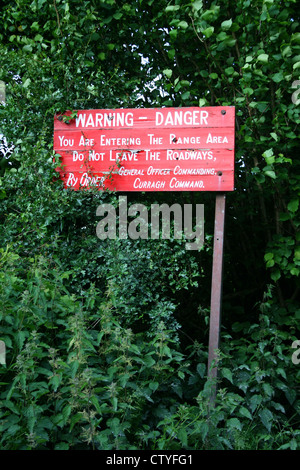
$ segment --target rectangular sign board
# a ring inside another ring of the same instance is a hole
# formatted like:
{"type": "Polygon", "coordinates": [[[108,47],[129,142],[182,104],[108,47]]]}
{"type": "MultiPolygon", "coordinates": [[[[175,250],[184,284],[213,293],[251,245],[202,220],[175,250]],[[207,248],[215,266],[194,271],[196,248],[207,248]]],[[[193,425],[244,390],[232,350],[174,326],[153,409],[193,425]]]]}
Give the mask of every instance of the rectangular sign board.
{"type": "Polygon", "coordinates": [[[63,167],[58,170],[66,188],[80,189],[95,186],[99,188],[117,191],[234,191],[234,161],[235,107],[214,107],[119,109],[89,110],[78,110],[75,119],[69,119],[71,111],[54,117],[54,151],[60,155],[63,167]]]}

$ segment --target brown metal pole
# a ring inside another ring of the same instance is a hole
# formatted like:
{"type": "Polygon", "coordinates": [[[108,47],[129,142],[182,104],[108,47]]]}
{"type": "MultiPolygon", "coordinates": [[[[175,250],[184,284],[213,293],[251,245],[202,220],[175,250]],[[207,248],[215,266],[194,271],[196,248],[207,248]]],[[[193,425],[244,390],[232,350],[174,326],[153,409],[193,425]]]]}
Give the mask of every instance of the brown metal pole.
{"type": "Polygon", "coordinates": [[[210,329],[209,327],[209,346],[208,369],[208,377],[215,380],[212,386],[212,400],[214,403],[216,391],[217,367],[212,363],[217,360],[216,350],[219,349],[219,344],[221,320],[222,281],[223,267],[223,256],[224,234],[225,208],[226,196],[223,192],[222,194],[216,194],[215,219],[214,236],[213,259],[212,275],[211,296],[210,329]]]}

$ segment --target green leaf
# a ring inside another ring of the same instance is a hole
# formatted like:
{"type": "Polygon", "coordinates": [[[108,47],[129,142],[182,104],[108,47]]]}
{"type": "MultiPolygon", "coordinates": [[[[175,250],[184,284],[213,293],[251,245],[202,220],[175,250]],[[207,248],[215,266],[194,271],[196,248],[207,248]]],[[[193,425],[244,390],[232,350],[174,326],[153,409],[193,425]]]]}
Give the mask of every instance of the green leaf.
{"type": "MultiPolygon", "coordinates": [[[[72,430],[76,424],[82,420],[82,413],[77,413],[72,415],[71,414],[70,423],[70,431],[72,431],[72,430]]],[[[59,426],[62,427],[66,424],[64,423],[63,423],[59,426]]]]}
{"type": "Polygon", "coordinates": [[[273,154],[273,149],[269,149],[263,153],[263,157],[264,157],[268,165],[270,165],[274,163],[275,161],[275,156],[273,154]]]}
{"type": "Polygon", "coordinates": [[[79,366],[80,365],[78,360],[73,360],[70,364],[70,370],[72,379],[74,378],[78,370],[79,366]]]}
{"type": "Polygon", "coordinates": [[[237,41],[238,40],[232,37],[228,37],[224,42],[225,46],[227,47],[231,47],[235,46],[235,45],[237,41]]]}
{"type": "Polygon", "coordinates": [[[272,132],[271,131],[270,136],[277,142],[278,141],[278,137],[276,133],[272,132]]]}
{"type": "Polygon", "coordinates": [[[169,50],[168,51],[168,57],[172,60],[174,59],[175,55],[175,49],[171,49],[169,50]]]}
{"type": "Polygon", "coordinates": [[[37,31],[39,30],[39,26],[38,21],[37,23],[36,21],[32,23],[31,28],[33,31],[37,31]]]}
{"type": "Polygon", "coordinates": [[[274,395],[274,390],[272,386],[268,383],[264,383],[263,385],[263,389],[265,393],[265,394],[268,398],[272,397],[273,393],[274,395]]]}
{"type": "Polygon", "coordinates": [[[290,442],[290,448],[291,450],[295,450],[299,449],[299,445],[297,439],[293,438],[290,442]]]}
{"type": "Polygon", "coordinates": [[[296,248],[295,251],[295,258],[296,260],[300,260],[300,248],[296,248]]]}
{"type": "Polygon", "coordinates": [[[53,375],[50,379],[49,381],[53,386],[54,391],[56,392],[61,382],[61,376],[59,375],[53,375]]]}
{"type": "Polygon", "coordinates": [[[233,67],[229,67],[225,69],[225,71],[226,75],[230,76],[233,75],[234,71],[234,68],[233,67]]]}
{"type": "Polygon", "coordinates": [[[207,28],[203,31],[203,35],[207,38],[209,38],[213,35],[214,31],[214,28],[215,27],[211,26],[207,28]]]}
{"type": "Polygon", "coordinates": [[[188,28],[188,23],[185,21],[181,21],[178,23],[178,27],[185,30],[188,28]]]}
{"type": "Polygon", "coordinates": [[[232,19],[228,19],[230,20],[223,21],[221,24],[221,29],[227,31],[225,30],[229,30],[231,28],[232,24],[232,19]]]}
{"type": "Polygon", "coordinates": [[[178,437],[181,442],[183,447],[186,447],[188,443],[188,437],[187,432],[184,428],[180,428],[178,432],[178,437]]]}
{"type": "Polygon", "coordinates": [[[242,406],[239,410],[239,413],[240,415],[249,419],[252,420],[252,416],[250,412],[247,408],[242,406]]]}
{"type": "Polygon", "coordinates": [[[117,20],[121,19],[123,15],[123,13],[122,12],[118,12],[114,14],[113,17],[114,18],[117,20]]]}
{"type": "Polygon", "coordinates": [[[164,69],[163,72],[165,76],[166,74],[166,77],[170,79],[172,75],[172,73],[173,73],[171,69],[164,69]]]}
{"type": "Polygon", "coordinates": [[[199,107],[202,107],[207,106],[207,101],[205,99],[201,98],[199,100],[199,107]]]}
{"type": "Polygon", "coordinates": [[[150,382],[149,384],[149,388],[154,392],[158,389],[159,385],[159,383],[157,382],[150,382]]]}
{"type": "Polygon", "coordinates": [[[297,395],[297,394],[296,390],[294,390],[290,388],[288,388],[285,392],[286,397],[290,404],[291,405],[295,402],[297,395]]]}
{"type": "Polygon", "coordinates": [[[23,86],[23,88],[28,88],[29,84],[30,86],[31,80],[30,78],[27,78],[24,83],[23,86]]]}
{"type": "Polygon", "coordinates": [[[282,72],[279,72],[277,73],[272,76],[272,80],[276,83],[278,83],[282,81],[283,79],[284,81],[284,77],[282,72]]]}
{"type": "Polygon", "coordinates": [[[169,31],[170,39],[171,37],[174,41],[177,37],[178,31],[176,30],[178,29],[172,29],[169,31]]]}
{"type": "Polygon", "coordinates": [[[23,51],[28,52],[32,52],[33,49],[31,45],[29,44],[28,44],[23,47],[23,51]]]}
{"type": "Polygon", "coordinates": [[[226,423],[227,426],[230,430],[235,429],[239,429],[237,430],[242,431],[242,425],[240,421],[236,418],[229,418],[226,423]]]}
{"type": "Polygon", "coordinates": [[[299,204],[299,199],[294,199],[288,203],[287,207],[289,211],[294,213],[295,212],[298,210],[299,204]]]}
{"type": "Polygon", "coordinates": [[[184,100],[186,100],[190,98],[190,91],[188,91],[184,92],[181,96],[181,99],[184,100]]]}
{"type": "Polygon", "coordinates": [[[222,376],[228,380],[232,383],[233,383],[232,373],[230,369],[226,368],[223,368],[222,371],[222,376]]]}
{"type": "Polygon", "coordinates": [[[42,36],[39,34],[37,34],[34,39],[36,41],[41,42],[43,40],[43,36],[42,36]]]}
{"type": "Polygon", "coordinates": [[[203,0],[195,0],[192,4],[192,8],[196,10],[196,11],[200,11],[198,10],[202,9],[203,5],[203,0]]]}
{"type": "Polygon", "coordinates": [[[118,398],[116,397],[112,397],[111,400],[113,408],[113,411],[116,412],[118,407],[118,398]]]}
{"type": "Polygon", "coordinates": [[[266,253],[264,256],[265,261],[268,261],[274,258],[274,253],[268,252],[270,253],[266,253]]]}
{"type": "Polygon", "coordinates": [[[200,423],[197,423],[197,430],[199,433],[201,437],[203,443],[205,441],[210,428],[208,422],[206,421],[200,421],[200,423]]]}
{"type": "Polygon", "coordinates": [[[260,54],[257,58],[258,61],[264,63],[268,63],[269,55],[264,53],[262,54],[260,54]]]}
{"type": "Polygon", "coordinates": [[[276,179],[276,175],[274,171],[272,170],[268,170],[263,172],[266,174],[264,175],[268,176],[273,179],[276,179]]]}
{"type": "Polygon", "coordinates": [[[259,411],[258,415],[259,415],[263,424],[269,432],[270,432],[272,425],[273,419],[273,415],[271,411],[265,408],[265,409],[259,411]]]}
{"type": "Polygon", "coordinates": [[[266,267],[269,268],[274,266],[275,265],[275,261],[272,259],[266,262],[266,267]]]}
{"type": "Polygon", "coordinates": [[[178,11],[180,9],[180,5],[170,5],[166,7],[165,10],[167,13],[170,12],[178,11]]]}
{"type": "Polygon", "coordinates": [[[261,403],[263,399],[262,400],[262,396],[258,395],[252,395],[249,401],[250,408],[253,414],[258,407],[261,403]]]}
{"type": "Polygon", "coordinates": [[[206,371],[207,367],[206,364],[202,363],[198,363],[196,368],[198,373],[202,379],[203,378],[204,378],[206,371]]]}
{"type": "Polygon", "coordinates": [[[291,42],[297,42],[295,43],[300,44],[300,32],[299,32],[292,34],[291,38],[291,42]]]}
{"type": "Polygon", "coordinates": [[[63,419],[65,424],[67,423],[68,419],[71,414],[72,409],[71,405],[68,404],[63,408],[62,413],[63,419]]]}
{"type": "Polygon", "coordinates": [[[285,370],[282,368],[278,368],[277,367],[276,372],[284,378],[286,379],[287,377],[285,370]]]}
{"type": "Polygon", "coordinates": [[[218,15],[218,14],[220,7],[215,5],[211,9],[204,11],[201,15],[201,19],[208,22],[213,21],[218,15]]]}
{"type": "Polygon", "coordinates": [[[266,161],[268,165],[272,165],[275,161],[275,156],[273,155],[270,157],[265,157],[266,161]]]}
{"type": "Polygon", "coordinates": [[[271,278],[276,282],[281,276],[280,270],[278,268],[274,270],[271,274],[271,278]]]}
{"type": "Polygon", "coordinates": [[[282,51],[282,56],[284,57],[288,57],[292,55],[292,48],[290,46],[286,46],[282,51]]]}

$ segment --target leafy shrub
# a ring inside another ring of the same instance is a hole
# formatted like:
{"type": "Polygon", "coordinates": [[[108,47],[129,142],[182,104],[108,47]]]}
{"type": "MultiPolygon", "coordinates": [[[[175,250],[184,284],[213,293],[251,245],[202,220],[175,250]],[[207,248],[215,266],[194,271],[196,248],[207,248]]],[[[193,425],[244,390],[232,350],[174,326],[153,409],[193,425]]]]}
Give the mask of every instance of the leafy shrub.
{"type": "Polygon", "coordinates": [[[186,368],[183,355],[176,348],[162,322],[157,327],[156,335],[146,341],[143,334],[134,335],[130,329],[122,327],[114,315],[112,284],[108,287],[107,298],[98,299],[99,292],[92,286],[85,297],[77,298],[69,293],[64,286],[64,280],[55,267],[49,272],[47,261],[43,258],[31,259],[28,271],[15,269],[20,257],[16,255],[2,250],[1,295],[1,308],[2,337],[8,348],[8,363],[6,368],[2,367],[1,413],[2,423],[1,445],[3,449],[82,448],[117,449],[136,448],[138,435],[143,436],[148,422],[154,422],[175,403],[176,392],[165,394],[174,381],[180,383],[180,376],[186,368]]]}
{"type": "Polygon", "coordinates": [[[69,293],[65,286],[68,273],[61,273],[53,263],[51,271],[47,260],[41,256],[29,259],[27,268],[19,257],[8,249],[1,249],[0,263],[1,338],[7,345],[7,366],[1,366],[1,448],[9,450],[24,449],[169,449],[297,449],[300,445],[298,396],[299,374],[289,357],[289,338],[265,313],[265,303],[261,305],[260,323],[252,325],[236,325],[234,330],[243,328],[245,339],[234,339],[227,334],[223,335],[223,346],[219,361],[220,383],[214,407],[211,400],[212,382],[206,379],[206,355],[201,344],[195,344],[188,355],[180,351],[178,342],[161,321],[157,324],[156,333],[150,337],[144,332],[135,332],[119,323],[114,293],[114,282],[109,281],[104,296],[93,285],[82,298],[69,293]]]}

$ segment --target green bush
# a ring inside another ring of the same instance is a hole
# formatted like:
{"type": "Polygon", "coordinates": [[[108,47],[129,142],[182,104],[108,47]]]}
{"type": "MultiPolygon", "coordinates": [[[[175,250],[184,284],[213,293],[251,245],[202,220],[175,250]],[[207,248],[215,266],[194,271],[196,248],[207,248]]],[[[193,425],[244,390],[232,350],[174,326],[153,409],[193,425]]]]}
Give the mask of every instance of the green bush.
{"type": "Polygon", "coordinates": [[[104,450],[155,449],[293,449],[300,448],[299,417],[299,372],[292,363],[289,352],[289,336],[264,313],[271,305],[261,304],[260,323],[252,325],[236,325],[234,330],[243,328],[244,339],[234,339],[227,334],[223,335],[224,347],[219,359],[220,381],[214,407],[211,400],[213,385],[206,377],[206,355],[202,345],[194,344],[190,352],[184,354],[162,320],[157,324],[156,333],[150,336],[145,332],[134,332],[127,326],[122,326],[118,318],[113,282],[108,281],[105,296],[92,285],[82,298],[69,293],[64,284],[70,273],[61,273],[55,264],[50,271],[48,261],[42,256],[28,259],[28,266],[22,265],[20,257],[9,250],[1,249],[0,265],[1,337],[7,347],[7,364],[1,366],[1,430],[0,447],[7,450],[28,449],[94,449],[104,450]]]}

